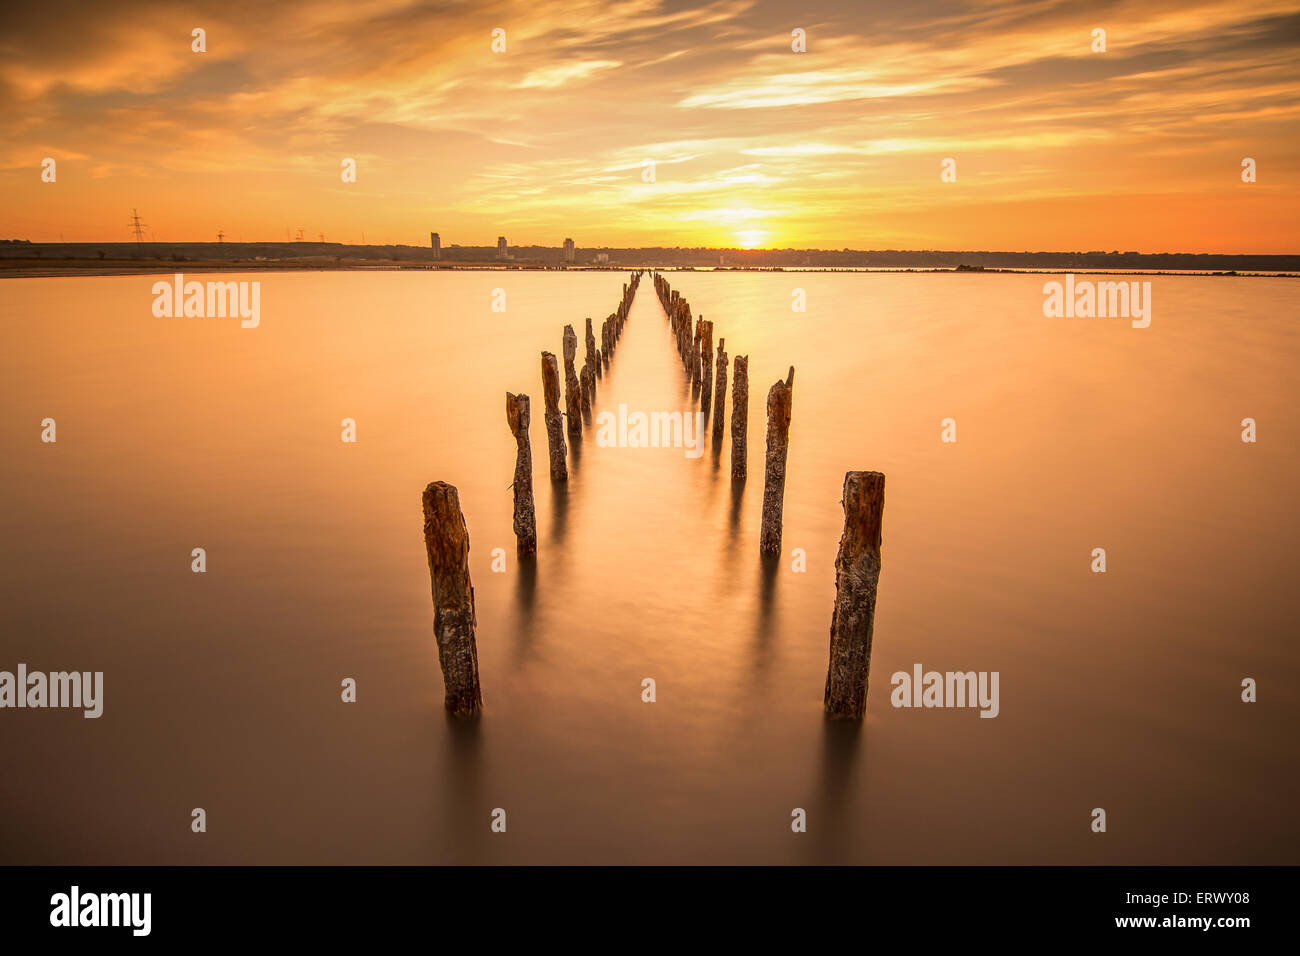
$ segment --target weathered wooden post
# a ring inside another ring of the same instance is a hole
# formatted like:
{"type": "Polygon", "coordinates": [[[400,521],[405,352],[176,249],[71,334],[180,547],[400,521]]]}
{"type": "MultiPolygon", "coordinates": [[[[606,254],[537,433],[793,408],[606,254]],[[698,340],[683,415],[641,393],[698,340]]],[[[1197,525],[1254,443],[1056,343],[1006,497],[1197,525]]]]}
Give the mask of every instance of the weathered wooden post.
{"type": "Polygon", "coordinates": [[[747,476],[747,427],[748,399],[747,356],[737,355],[734,360],[734,379],[732,389],[731,472],[733,480],[744,480],[747,476]]]}
{"type": "Polygon", "coordinates": [[[671,313],[673,327],[676,334],[678,352],[685,368],[687,364],[687,347],[685,343],[689,335],[687,327],[689,318],[689,307],[677,297],[675,291],[672,298],[671,313]]]}
{"type": "Polygon", "coordinates": [[[594,390],[594,376],[589,365],[584,363],[579,376],[580,386],[582,415],[585,422],[590,423],[592,412],[592,405],[594,390]]]}
{"type": "Polygon", "coordinates": [[[565,393],[567,429],[571,441],[581,441],[582,429],[580,384],[574,364],[577,346],[577,338],[572,326],[566,324],[563,335],[563,350],[565,366],[565,393]]]}
{"type": "Polygon", "coordinates": [[[835,563],[836,597],[831,627],[829,661],[824,700],[825,712],[832,717],[861,720],[865,715],[877,589],[881,565],[880,552],[885,476],[875,471],[852,471],[846,473],[842,500],[845,522],[835,563]]]}
{"type": "Polygon", "coordinates": [[[693,335],[694,325],[689,304],[683,300],[679,300],[679,306],[681,313],[679,321],[680,331],[680,352],[689,377],[693,368],[694,358],[692,350],[695,346],[693,335]]]}
{"type": "MultiPolygon", "coordinates": [[[[727,370],[728,358],[725,349],[725,338],[720,338],[718,344],[716,368],[716,382],[714,390],[717,401],[716,412],[713,419],[712,434],[712,443],[715,451],[720,449],[723,435],[725,414],[725,392],[727,381],[727,370]]],[[[733,421],[735,412],[733,407],[733,421]]]]}
{"type": "Polygon", "coordinates": [[[698,395],[700,367],[699,357],[703,318],[697,316],[694,328],[694,332],[688,362],[689,379],[693,387],[693,394],[698,395]]]}
{"type": "Polygon", "coordinates": [[[506,411],[507,421],[517,444],[517,458],[513,484],[514,506],[513,525],[517,538],[517,550],[520,555],[536,554],[536,523],[532,484],[532,457],[529,433],[530,419],[530,398],[525,393],[516,395],[506,392],[506,411]]]}
{"type": "Polygon", "coordinates": [[[548,351],[542,351],[541,361],[544,397],[544,416],[547,432],[550,463],[550,475],[553,480],[567,480],[567,467],[566,462],[567,448],[563,434],[562,417],[559,407],[560,391],[557,357],[548,351]]]}
{"type": "Polygon", "coordinates": [[[596,361],[596,348],[591,317],[586,317],[585,335],[586,357],[585,364],[592,369],[594,374],[598,374],[598,365],[596,361]]]}
{"type": "Polygon", "coordinates": [[[708,422],[711,409],[711,400],[713,381],[713,364],[712,341],[713,325],[712,321],[701,320],[701,329],[699,364],[700,368],[699,376],[701,399],[701,410],[705,416],[704,420],[708,422]]]}
{"type": "MultiPolygon", "coordinates": [[[[691,318],[689,323],[684,322],[683,333],[683,339],[686,344],[683,354],[683,358],[687,371],[688,381],[693,381],[695,360],[698,354],[698,318],[691,318]]],[[[684,315],[689,313],[689,305],[683,309],[684,315]]]]}
{"type": "Polygon", "coordinates": [[[782,535],[782,515],[788,445],[788,432],[792,408],[792,388],[779,380],[770,388],[767,403],[767,437],[765,475],[760,536],[760,549],[763,554],[779,555],[782,535]]]}
{"type": "Polygon", "coordinates": [[[435,610],[434,629],[445,688],[445,708],[457,717],[474,716],[482,707],[475,634],[476,622],[473,592],[468,563],[469,539],[456,488],[443,481],[429,483],[422,495],[425,540],[432,585],[432,596],[435,610]]]}

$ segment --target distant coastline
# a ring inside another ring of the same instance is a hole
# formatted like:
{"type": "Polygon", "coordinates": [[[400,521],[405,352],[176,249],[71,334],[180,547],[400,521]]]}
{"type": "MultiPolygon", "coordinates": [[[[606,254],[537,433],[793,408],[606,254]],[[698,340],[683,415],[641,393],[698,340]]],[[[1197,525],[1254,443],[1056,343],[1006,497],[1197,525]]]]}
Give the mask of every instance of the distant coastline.
{"type": "Polygon", "coordinates": [[[1067,272],[1110,274],[1139,272],[1159,275],[1300,276],[1300,255],[1261,255],[1112,252],[1023,252],[912,250],[723,249],[695,248],[591,248],[575,250],[574,261],[566,262],[563,247],[507,247],[507,259],[498,258],[496,247],[444,246],[436,259],[432,248],[401,245],[352,245],[308,242],[246,243],[37,243],[0,240],[0,277],[29,277],[162,274],[178,272],[383,271],[583,271],[640,268],[675,270],[815,272],[834,271],[1004,273],[1067,272]]]}

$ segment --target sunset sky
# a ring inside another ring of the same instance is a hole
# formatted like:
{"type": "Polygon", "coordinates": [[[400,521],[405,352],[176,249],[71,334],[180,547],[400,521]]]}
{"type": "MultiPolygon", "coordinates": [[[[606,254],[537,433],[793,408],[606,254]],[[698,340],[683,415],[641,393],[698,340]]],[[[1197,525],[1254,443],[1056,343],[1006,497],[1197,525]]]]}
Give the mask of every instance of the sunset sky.
{"type": "Polygon", "coordinates": [[[280,240],[301,228],[311,240],[426,243],[432,229],[446,245],[558,244],[571,235],[580,247],[649,245],[1300,253],[1300,2],[1198,0],[821,3],[540,0],[472,3],[371,0],[63,3],[7,4],[0,18],[0,237],[50,241],[128,241],[133,206],[159,241],[280,240]],[[1242,158],[1258,161],[1258,183],[1241,182],[1242,158]],[[342,158],[357,160],[357,183],[340,181],[342,158]],[[957,182],[939,180],[944,157],[957,160],[957,182]],[[57,160],[57,182],[40,181],[45,156],[57,160]],[[207,53],[190,52],[195,27],[206,29],[207,53]],[[1091,51],[1093,29],[1106,29],[1107,53],[1091,51]],[[806,30],[807,53],[790,50],[794,28],[806,30]],[[506,31],[506,52],[491,50],[493,28],[506,31]],[[655,182],[642,182],[646,159],[655,160],[655,182]]]}

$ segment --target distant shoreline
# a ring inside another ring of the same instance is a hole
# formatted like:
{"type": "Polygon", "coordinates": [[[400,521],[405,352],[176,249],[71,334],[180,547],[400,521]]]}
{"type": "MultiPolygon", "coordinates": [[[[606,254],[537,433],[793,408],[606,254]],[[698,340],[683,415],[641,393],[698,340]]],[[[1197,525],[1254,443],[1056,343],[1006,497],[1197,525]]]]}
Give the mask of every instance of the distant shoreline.
{"type": "Polygon", "coordinates": [[[1138,252],[1134,251],[1041,251],[773,248],[751,249],[667,246],[615,247],[559,247],[528,245],[457,245],[347,244],[321,241],[249,242],[36,243],[10,238],[0,241],[0,276],[39,277],[66,275],[148,275],[180,272],[417,271],[625,271],[636,269],[715,271],[724,270],[804,273],[834,271],[869,272],[1021,272],[1186,275],[1269,275],[1300,276],[1300,254],[1138,252]]]}
{"type": "Polygon", "coordinates": [[[0,278],[34,278],[135,276],[214,273],[393,272],[509,272],[518,271],[552,273],[628,272],[642,269],[665,272],[894,274],[905,273],[927,274],[946,273],[966,275],[993,274],[1065,274],[1278,278],[1300,278],[1300,272],[1255,270],[1167,269],[1150,268],[1110,269],[1081,266],[1001,267],[924,266],[911,267],[786,266],[716,266],[710,267],[620,264],[561,268],[544,264],[504,263],[432,263],[401,261],[351,260],[324,262],[317,260],[244,261],[240,260],[177,261],[151,260],[133,261],[14,259],[0,258],[0,278]]]}

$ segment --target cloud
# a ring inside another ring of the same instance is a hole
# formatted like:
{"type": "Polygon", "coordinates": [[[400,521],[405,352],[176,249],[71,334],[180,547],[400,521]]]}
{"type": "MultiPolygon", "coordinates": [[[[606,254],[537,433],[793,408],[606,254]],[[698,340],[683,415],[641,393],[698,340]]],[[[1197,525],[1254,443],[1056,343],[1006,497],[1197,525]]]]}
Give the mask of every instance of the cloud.
{"type": "Polygon", "coordinates": [[[594,61],[581,61],[534,69],[517,85],[520,89],[539,88],[553,89],[572,85],[596,72],[613,69],[622,66],[622,62],[615,60],[596,60],[594,61]]]}
{"type": "MultiPolygon", "coordinates": [[[[1300,220],[1300,167],[1293,146],[1300,109],[1300,18],[1292,0],[1126,0],[1083,8],[1056,0],[944,0],[863,10],[847,0],[789,6],[730,0],[687,6],[660,0],[308,0],[290,5],[207,0],[181,6],[162,0],[122,0],[111,5],[48,1],[0,10],[0,120],[7,130],[0,166],[0,224],[19,223],[32,238],[62,232],[121,238],[124,195],[178,232],[282,235],[286,221],[332,235],[425,234],[433,219],[444,236],[489,241],[503,229],[535,229],[534,241],[571,233],[576,219],[605,241],[707,239],[712,210],[765,210],[775,241],[839,246],[863,242],[888,222],[909,236],[908,211],[934,209],[926,235],[951,207],[970,211],[951,218],[949,246],[986,245],[978,230],[1023,229],[1027,237],[1070,227],[1007,217],[1081,196],[1143,196],[1131,218],[1159,223],[1164,195],[1188,203],[1212,190],[1232,190],[1241,155],[1259,158],[1263,174],[1253,190],[1300,220]],[[60,159],[59,187],[42,190],[33,166],[46,154],[60,159]],[[360,159],[358,189],[342,188],[336,171],[342,155],[360,159]],[[937,161],[957,157],[959,183],[940,190],[937,161]],[[208,30],[208,53],[190,52],[190,29],[208,30]],[[807,29],[808,53],[789,50],[793,26],[807,29]],[[1107,53],[1091,52],[1091,30],[1108,29],[1107,53]],[[507,53],[492,52],[491,30],[507,30],[507,53]],[[640,180],[645,158],[656,162],[657,182],[640,180]]],[[[1171,226],[1169,245],[1214,242],[1171,226]]],[[[1262,239],[1295,247],[1295,233],[1262,239]]]]}

